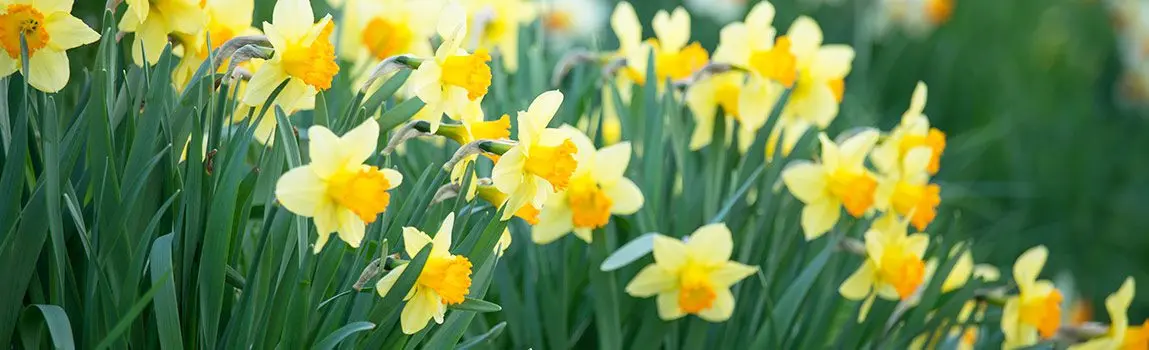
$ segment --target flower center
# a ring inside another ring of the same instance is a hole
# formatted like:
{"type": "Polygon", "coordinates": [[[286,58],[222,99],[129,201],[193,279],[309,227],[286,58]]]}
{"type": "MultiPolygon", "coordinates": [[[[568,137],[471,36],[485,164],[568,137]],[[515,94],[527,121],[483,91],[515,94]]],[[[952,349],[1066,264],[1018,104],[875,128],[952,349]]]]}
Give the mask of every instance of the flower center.
{"type": "Polygon", "coordinates": [[[1028,300],[1023,302],[1020,308],[1020,322],[1036,327],[1043,338],[1049,338],[1055,335],[1060,324],[1062,295],[1058,290],[1055,289],[1047,295],[1028,300]]]}
{"type": "Polygon", "coordinates": [[[380,60],[400,54],[405,53],[414,36],[413,32],[407,26],[400,23],[396,23],[379,17],[375,17],[364,28],[361,35],[361,42],[366,47],[373,57],[380,60]]]}
{"type": "Polygon", "coordinates": [[[903,157],[910,150],[917,147],[924,146],[931,148],[931,158],[926,170],[932,175],[937,173],[940,167],[940,158],[946,146],[946,137],[943,132],[935,128],[931,128],[926,136],[910,135],[904,136],[899,148],[900,153],[903,157]]]}
{"type": "Polygon", "coordinates": [[[923,282],[925,273],[925,264],[921,259],[905,249],[902,245],[895,244],[887,246],[882,255],[880,263],[879,276],[882,281],[894,287],[900,297],[903,299],[910,297],[923,282]]]}
{"type": "Polygon", "coordinates": [[[300,43],[291,44],[284,52],[282,60],[285,70],[289,75],[301,79],[307,84],[320,90],[325,90],[331,87],[332,79],[340,69],[335,60],[334,47],[329,39],[334,27],[333,22],[328,22],[319,35],[309,46],[304,46],[300,43]]]}
{"type": "Polygon", "coordinates": [[[936,208],[940,203],[940,187],[936,184],[920,185],[916,185],[905,182],[898,182],[896,186],[891,200],[893,208],[899,213],[903,215],[909,215],[912,211],[911,224],[920,231],[924,230],[932,220],[937,216],[936,208]]]}
{"type": "Polygon", "coordinates": [[[831,194],[841,200],[848,213],[855,217],[860,217],[872,206],[875,192],[877,185],[877,181],[870,175],[863,173],[855,173],[842,170],[838,170],[830,176],[828,186],[831,194]]]}
{"type": "Polygon", "coordinates": [[[202,44],[197,55],[201,59],[206,59],[211,50],[230,40],[236,36],[234,31],[227,27],[213,22],[209,27],[209,39],[202,44]],[[211,48],[208,46],[210,41],[211,48]]]}
{"type": "Polygon", "coordinates": [[[680,291],[678,299],[679,306],[684,312],[689,313],[696,314],[711,307],[715,300],[717,295],[713,285],[710,281],[709,276],[708,269],[702,266],[688,262],[681,272],[680,279],[680,291]]]}
{"type": "Polygon", "coordinates": [[[538,217],[540,213],[539,209],[535,208],[532,204],[527,204],[520,208],[514,215],[520,218],[530,225],[536,225],[539,221],[538,217]]]}
{"type": "Polygon", "coordinates": [[[656,58],[656,73],[661,80],[668,78],[672,80],[679,80],[687,78],[706,65],[709,59],[708,53],[697,41],[676,52],[670,53],[659,53],[656,58]]]}
{"type": "Polygon", "coordinates": [[[565,32],[574,26],[574,19],[572,15],[565,11],[553,10],[546,14],[546,15],[542,20],[544,27],[549,31],[565,32]]]}
{"type": "Polygon", "coordinates": [[[775,44],[772,49],[765,51],[757,51],[752,53],[749,61],[750,69],[756,72],[762,76],[777,81],[788,88],[793,86],[797,76],[797,59],[791,52],[791,40],[786,36],[781,36],[776,39],[775,44]]]}
{"type": "Polygon", "coordinates": [[[604,227],[609,221],[611,213],[610,212],[613,202],[605,193],[591,176],[589,174],[572,179],[568,191],[568,201],[573,213],[573,223],[576,228],[595,228],[604,227]]]}
{"type": "Polygon", "coordinates": [[[45,17],[40,11],[28,4],[9,4],[6,9],[6,13],[0,16],[0,43],[11,58],[19,58],[21,53],[20,34],[24,35],[27,43],[28,55],[32,56],[36,51],[46,46],[50,38],[45,26],[45,17]]]}
{"type": "Polygon", "coordinates": [[[549,146],[533,145],[529,151],[530,156],[526,160],[525,171],[543,178],[550,183],[555,192],[566,189],[571,175],[577,167],[577,163],[573,156],[577,151],[577,147],[568,139],[557,146],[549,146]]]}
{"type": "Polygon", "coordinates": [[[445,85],[451,85],[461,87],[467,90],[469,99],[474,100],[486,94],[491,83],[492,76],[490,67],[485,63],[490,61],[491,57],[485,49],[479,49],[474,54],[466,55],[456,55],[448,57],[442,64],[441,82],[445,85]]]}
{"type": "Polygon", "coordinates": [[[510,138],[510,116],[504,113],[498,120],[492,121],[484,121],[474,122],[469,124],[471,141],[478,140],[497,140],[510,138]]]}
{"type": "Polygon", "coordinates": [[[727,82],[719,85],[715,92],[717,101],[719,105],[727,115],[733,116],[736,120],[739,119],[739,113],[738,109],[739,99],[738,97],[740,93],[741,88],[738,84],[731,82],[727,82]]]}
{"type": "Polygon", "coordinates": [[[336,203],[350,210],[360,217],[365,223],[373,223],[378,215],[385,211],[389,203],[389,195],[387,191],[391,186],[383,173],[373,166],[356,172],[341,172],[332,177],[329,181],[328,193],[336,203]]]}
{"type": "Polygon", "coordinates": [[[841,102],[844,96],[844,91],[845,87],[844,83],[844,79],[832,79],[827,82],[828,86],[831,90],[834,95],[836,101],[841,102]]]}
{"type": "Polygon", "coordinates": [[[472,263],[464,256],[453,255],[448,258],[429,258],[426,263],[417,281],[421,285],[431,289],[441,297],[443,304],[449,305],[462,303],[465,299],[471,285],[472,263]]]}
{"type": "Polygon", "coordinates": [[[1121,348],[1126,350],[1143,349],[1149,349],[1149,331],[1146,330],[1149,328],[1149,320],[1147,320],[1140,326],[1131,326],[1127,328],[1121,348]]]}
{"type": "Polygon", "coordinates": [[[939,25],[948,21],[952,14],[954,5],[953,0],[927,0],[925,11],[929,22],[935,25],[939,25]]]}

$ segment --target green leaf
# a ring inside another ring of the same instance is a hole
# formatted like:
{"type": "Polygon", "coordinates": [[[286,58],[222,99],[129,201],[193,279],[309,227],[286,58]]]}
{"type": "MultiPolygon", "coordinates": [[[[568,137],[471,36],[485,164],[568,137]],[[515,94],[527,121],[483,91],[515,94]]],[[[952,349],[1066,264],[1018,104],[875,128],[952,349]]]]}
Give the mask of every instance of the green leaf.
{"type": "Polygon", "coordinates": [[[657,233],[647,233],[632,240],[616,250],[600,264],[600,271],[611,271],[616,270],[633,262],[649,254],[653,249],[653,241],[657,233]]]}
{"type": "Polygon", "coordinates": [[[399,104],[383,113],[379,118],[380,130],[390,130],[403,123],[411,119],[426,103],[417,98],[411,98],[399,104]]]}
{"type": "Polygon", "coordinates": [[[167,234],[156,239],[152,246],[152,251],[150,259],[150,273],[152,277],[152,283],[162,285],[156,295],[154,308],[156,320],[155,328],[159,335],[160,347],[165,350],[172,349],[183,349],[183,341],[181,331],[179,310],[174,279],[171,274],[172,270],[172,246],[173,234],[167,234]]]}
{"type": "Polygon", "coordinates": [[[778,302],[770,318],[760,328],[751,348],[760,349],[772,347],[767,343],[774,342],[772,346],[777,348],[789,331],[798,312],[813,285],[825,266],[836,246],[836,240],[827,243],[825,248],[815,257],[789,285],[778,302]]]}
{"type": "Polygon", "coordinates": [[[449,309],[465,311],[470,311],[483,313],[492,312],[498,312],[503,309],[497,304],[482,300],[468,297],[462,303],[456,304],[452,304],[448,306],[449,309]]]}
{"type": "Polygon", "coordinates": [[[497,324],[486,332],[475,337],[471,338],[455,347],[456,350],[465,350],[474,348],[484,343],[487,343],[501,335],[507,324],[505,321],[497,324]]]}
{"type": "Polygon", "coordinates": [[[40,334],[39,330],[43,325],[47,325],[54,349],[75,349],[72,329],[68,316],[62,308],[56,305],[50,305],[37,304],[28,306],[21,317],[21,333],[32,334],[36,335],[40,334]],[[44,321],[43,324],[37,322],[41,319],[44,321]]]}
{"type": "Polygon", "coordinates": [[[333,349],[341,342],[359,332],[370,330],[375,328],[375,324],[369,322],[362,321],[358,322],[354,322],[341,327],[320,341],[313,349],[328,350],[333,349]]]}
{"type": "Polygon", "coordinates": [[[168,270],[159,283],[153,283],[151,287],[134,303],[125,315],[123,315],[112,329],[95,347],[95,349],[106,349],[126,331],[148,304],[150,304],[154,296],[161,288],[164,284],[164,279],[170,277],[172,271],[168,270]]]}

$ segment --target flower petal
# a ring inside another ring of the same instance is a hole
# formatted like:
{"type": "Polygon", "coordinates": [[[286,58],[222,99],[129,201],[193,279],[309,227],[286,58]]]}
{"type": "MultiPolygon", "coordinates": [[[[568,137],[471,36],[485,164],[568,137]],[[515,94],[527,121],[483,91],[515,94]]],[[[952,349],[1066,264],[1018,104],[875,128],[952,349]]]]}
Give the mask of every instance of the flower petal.
{"type": "Polygon", "coordinates": [[[677,280],[675,276],[656,264],[649,264],[637,273],[633,279],[629,282],[625,288],[626,292],[633,297],[642,298],[646,298],[656,294],[674,290],[677,284],[677,280]]]}
{"type": "Polygon", "coordinates": [[[46,48],[35,52],[29,59],[29,65],[28,69],[30,77],[28,77],[29,84],[41,91],[52,93],[59,91],[65,86],[69,79],[70,71],[68,58],[65,52],[46,48]]]}
{"type": "Polygon", "coordinates": [[[594,168],[596,179],[602,184],[608,186],[614,184],[622,179],[631,159],[632,149],[630,142],[621,142],[595,151],[594,162],[594,168]]]}
{"type": "Polygon", "coordinates": [[[728,227],[723,223],[707,224],[699,228],[691,234],[686,244],[689,256],[693,261],[702,262],[708,264],[720,264],[728,261],[732,253],[733,247],[732,235],[728,227]]]}
{"type": "Polygon", "coordinates": [[[340,140],[333,132],[325,127],[318,125],[308,128],[308,135],[310,139],[309,148],[310,165],[313,171],[321,178],[325,179],[342,170],[343,161],[342,157],[344,150],[341,149],[340,140]]]}
{"type": "Polygon", "coordinates": [[[782,176],[783,182],[792,194],[798,199],[804,203],[813,203],[821,201],[827,197],[827,178],[825,174],[825,168],[821,165],[805,160],[796,160],[789,163],[783,171],[782,176]]]}
{"type": "Polygon", "coordinates": [[[547,126],[557,112],[563,101],[564,96],[559,90],[551,90],[541,94],[534,99],[527,110],[527,115],[531,118],[530,123],[535,128],[541,129],[547,126]]]}
{"type": "Polygon", "coordinates": [[[380,132],[379,125],[373,118],[367,118],[363,123],[345,134],[339,140],[338,147],[343,155],[344,167],[350,169],[356,168],[367,160],[375,151],[377,145],[380,132]]]}
{"type": "Polygon", "coordinates": [[[409,257],[414,258],[422,248],[428,244],[432,244],[432,239],[425,233],[414,227],[403,227],[403,233],[404,249],[409,257]]]}
{"type": "Polygon", "coordinates": [[[414,334],[425,328],[429,320],[431,320],[438,311],[440,304],[436,295],[429,289],[418,290],[410,300],[408,300],[401,313],[401,324],[402,332],[409,335],[414,334]]]}
{"type": "Polygon", "coordinates": [[[407,264],[403,264],[390,271],[379,280],[376,284],[376,292],[381,297],[385,297],[394,285],[398,278],[405,270],[408,266],[407,264]]]}
{"type": "Polygon", "coordinates": [[[309,1],[305,0],[280,0],[274,6],[272,22],[280,31],[281,34],[287,38],[297,40],[302,39],[314,23],[315,17],[309,1]]]}
{"type": "Polygon", "coordinates": [[[250,106],[259,106],[263,105],[271,94],[288,76],[279,65],[264,64],[256,71],[246,86],[242,99],[243,103],[250,106]]]}
{"type": "Polygon", "coordinates": [[[658,314],[661,319],[667,321],[674,320],[683,317],[685,313],[678,304],[679,291],[676,289],[666,293],[659,293],[656,299],[658,314]]]}
{"type": "Polygon", "coordinates": [[[720,288],[714,292],[716,292],[716,296],[712,304],[709,308],[705,309],[698,313],[698,316],[703,319],[710,322],[722,322],[728,320],[732,315],[735,304],[735,300],[731,291],[727,288],[720,288]]]}
{"type": "Polygon", "coordinates": [[[844,297],[851,300],[861,300],[870,294],[874,281],[875,270],[873,265],[869,261],[865,261],[858,269],[845,280],[839,288],[839,293],[844,297]]]}
{"type": "Polygon", "coordinates": [[[79,19],[65,12],[58,12],[52,14],[46,19],[45,28],[51,39],[48,46],[60,51],[73,48],[94,42],[100,38],[99,34],[85,24],[79,19]]]}
{"type": "Polygon", "coordinates": [[[449,250],[451,246],[453,238],[452,234],[454,222],[455,221],[454,212],[450,212],[441,224],[433,240],[433,249],[432,254],[438,256],[445,256],[450,255],[449,250]]]}
{"type": "Polygon", "coordinates": [[[358,248],[365,234],[365,223],[359,216],[350,210],[345,208],[338,209],[339,221],[339,226],[338,233],[340,238],[352,248],[358,248]]]}
{"type": "Polygon", "coordinates": [[[804,235],[808,241],[818,238],[834,227],[840,217],[840,204],[836,201],[824,199],[813,203],[809,203],[803,208],[801,220],[804,235]]]}
{"type": "Polygon", "coordinates": [[[573,229],[572,218],[573,214],[567,205],[553,205],[556,203],[549,203],[543,206],[538,218],[538,223],[532,227],[531,231],[532,239],[536,244],[548,244],[562,237],[573,229]]]}
{"type": "Polygon", "coordinates": [[[659,234],[656,234],[653,239],[653,253],[656,264],[669,272],[674,272],[679,270],[685,263],[685,258],[687,257],[688,249],[685,243],[680,240],[659,234]]]}
{"type": "Polygon", "coordinates": [[[1023,292],[1035,283],[1044,265],[1048,255],[1048,251],[1043,245],[1039,245],[1028,250],[1018,257],[1013,269],[1014,278],[1018,286],[1023,292]]]}
{"type": "Polygon", "coordinates": [[[642,26],[632,5],[628,2],[624,1],[619,1],[610,17],[611,26],[619,40],[620,44],[620,51],[625,51],[639,46],[642,40],[642,26]]]}
{"type": "Polygon", "coordinates": [[[636,213],[644,204],[644,196],[639,187],[630,180],[626,178],[621,178],[611,186],[603,188],[606,194],[613,202],[611,212],[614,214],[628,215],[636,213]]]}
{"type": "Polygon", "coordinates": [[[290,170],[283,174],[277,181],[275,191],[276,197],[281,204],[291,212],[301,216],[308,217],[314,216],[318,208],[329,205],[330,200],[326,193],[326,184],[312,171],[310,166],[301,166],[290,170]]]}
{"type": "Polygon", "coordinates": [[[710,278],[711,282],[718,288],[727,288],[736,283],[758,272],[758,268],[753,266],[746,265],[738,262],[729,261],[723,264],[711,273],[710,278]]]}

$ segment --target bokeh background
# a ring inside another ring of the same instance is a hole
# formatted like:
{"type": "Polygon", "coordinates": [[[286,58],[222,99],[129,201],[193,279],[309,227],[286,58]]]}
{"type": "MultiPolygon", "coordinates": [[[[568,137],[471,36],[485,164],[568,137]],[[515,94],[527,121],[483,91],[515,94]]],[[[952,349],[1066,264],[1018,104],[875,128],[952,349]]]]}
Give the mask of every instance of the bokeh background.
{"type": "MultiPolygon", "coordinates": [[[[926,112],[934,125],[948,134],[948,144],[938,179],[943,185],[942,217],[957,219],[959,229],[942,235],[975,239],[975,258],[1008,269],[1020,251],[1037,244],[1046,244],[1052,253],[1046,270],[1066,290],[1075,290],[1096,305],[1129,274],[1144,282],[1149,280],[1149,142],[1149,0],[776,0],[775,26],[781,34],[798,15],[810,15],[822,25],[827,43],[850,43],[859,54],[847,82],[842,110],[829,133],[863,125],[877,125],[887,130],[898,122],[917,80],[925,81],[931,88],[926,112]],[[941,21],[935,12],[948,3],[953,11],[941,21]]],[[[654,35],[648,23],[657,10],[685,6],[692,14],[693,39],[712,52],[723,24],[740,19],[756,1],[736,0],[634,0],[648,37],[654,35]]],[[[607,21],[615,0],[557,0],[542,2],[540,19],[548,20],[548,9],[570,9],[566,24],[587,34],[551,43],[611,49],[617,45],[607,21]]],[[[76,1],[76,15],[95,24],[104,1],[76,1]]],[[[256,23],[270,18],[274,0],[256,0],[256,23]]],[[[1140,298],[1130,313],[1135,321],[1149,314],[1149,298],[1140,298]]],[[[553,23],[544,23],[536,29],[571,30],[553,23]]],[[[316,0],[317,15],[329,6],[316,0]]],[[[550,59],[557,60],[561,50],[553,50],[550,59]]]]}

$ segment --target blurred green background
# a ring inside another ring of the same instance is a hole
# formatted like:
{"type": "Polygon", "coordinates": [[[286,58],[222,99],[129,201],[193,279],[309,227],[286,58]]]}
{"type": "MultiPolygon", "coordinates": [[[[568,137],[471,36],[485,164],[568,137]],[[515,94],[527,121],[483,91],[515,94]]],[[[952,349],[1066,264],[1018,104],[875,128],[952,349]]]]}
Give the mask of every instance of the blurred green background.
{"type": "MultiPolygon", "coordinates": [[[[858,53],[852,74],[846,79],[846,94],[840,114],[830,130],[831,134],[854,127],[875,125],[887,131],[898,122],[917,80],[925,81],[931,88],[926,112],[934,126],[948,134],[948,145],[937,180],[944,186],[941,218],[957,218],[959,232],[933,232],[947,237],[975,239],[975,259],[1001,267],[1006,275],[1018,253],[1036,244],[1046,244],[1052,253],[1045,274],[1063,280],[1072,275],[1075,288],[1097,304],[1129,274],[1144,282],[1149,280],[1149,207],[1149,118],[1146,107],[1149,101],[1131,99],[1119,82],[1125,70],[1114,28],[1114,10],[1103,0],[957,0],[951,19],[928,35],[909,35],[895,28],[880,38],[867,29],[873,6],[880,6],[884,0],[774,0],[778,15],[774,23],[781,34],[798,15],[810,15],[822,25],[827,43],[853,44],[858,53]]],[[[693,38],[712,51],[724,22],[692,12],[693,38]]],[[[682,6],[682,1],[635,0],[634,4],[649,36],[654,36],[649,24],[656,10],[682,6]]],[[[104,1],[76,1],[76,15],[94,24],[104,1]]],[[[269,19],[274,0],[256,0],[256,23],[269,19]]],[[[1149,299],[1141,298],[1132,311],[1134,321],[1149,313],[1149,299]]],[[[602,47],[615,48],[613,33],[605,26],[600,37],[602,47]]],[[[616,1],[603,0],[606,17],[616,1]]],[[[314,1],[317,15],[324,14],[322,1],[314,1]]],[[[717,3],[746,0],[713,0],[717,3]]]]}

